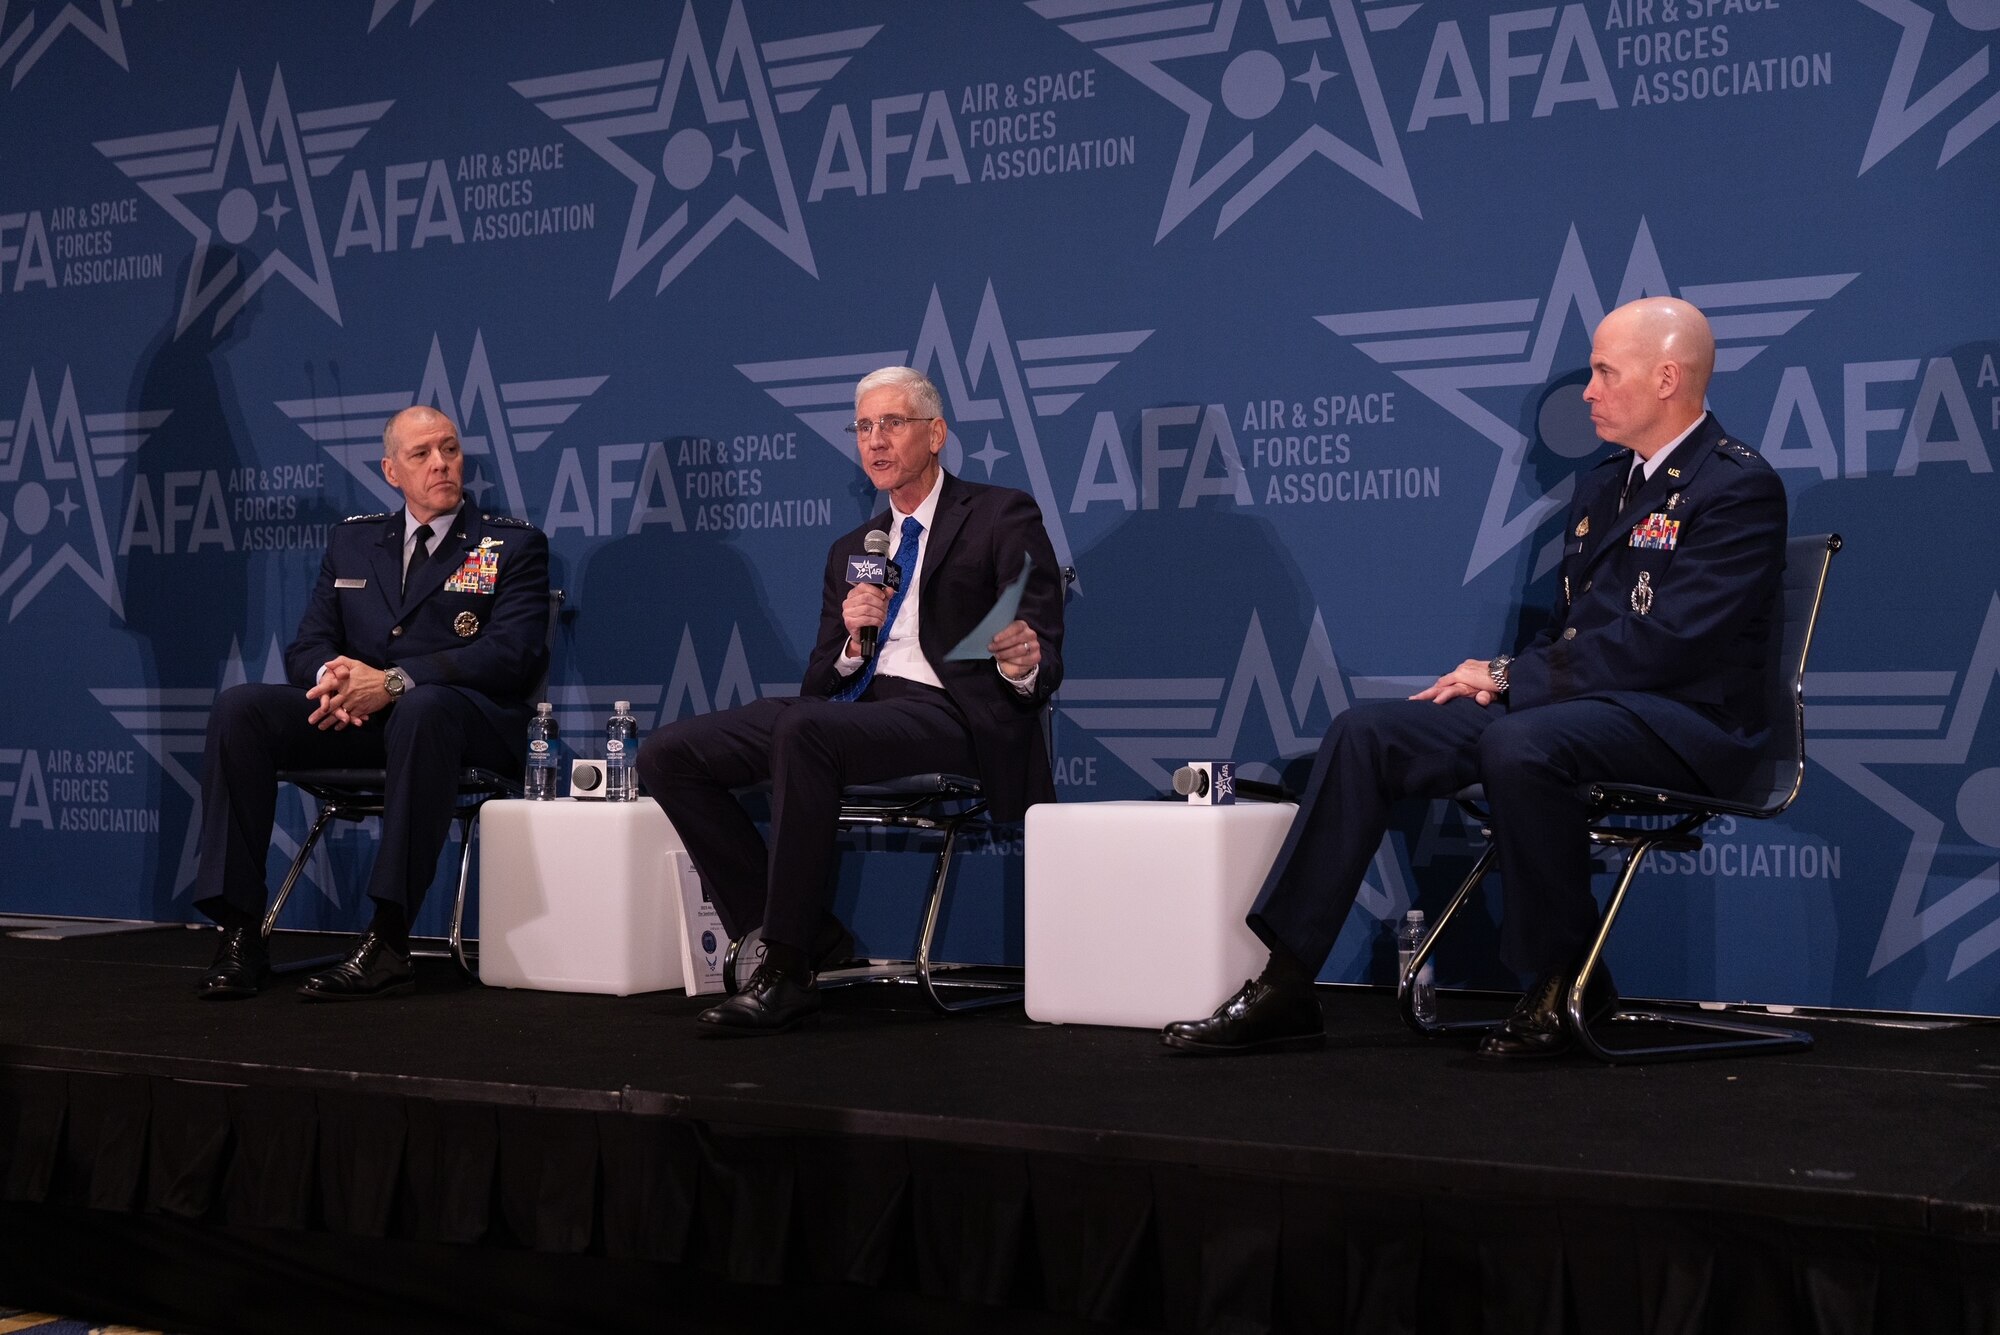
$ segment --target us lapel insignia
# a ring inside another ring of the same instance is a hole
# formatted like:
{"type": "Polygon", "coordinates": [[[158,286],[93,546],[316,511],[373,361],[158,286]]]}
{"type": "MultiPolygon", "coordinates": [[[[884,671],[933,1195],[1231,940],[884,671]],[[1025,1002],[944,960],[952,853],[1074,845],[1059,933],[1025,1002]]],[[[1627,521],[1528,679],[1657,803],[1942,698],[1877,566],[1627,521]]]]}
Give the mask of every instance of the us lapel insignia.
{"type": "Polygon", "coordinates": [[[1669,467],[1667,471],[1670,478],[1679,478],[1681,474],[1679,468],[1669,467]]]}
{"type": "Polygon", "coordinates": [[[1651,571],[1641,571],[1639,581],[1634,587],[1630,596],[1630,604],[1634,612],[1642,616],[1649,615],[1654,601],[1654,591],[1650,583],[1651,571]]]}

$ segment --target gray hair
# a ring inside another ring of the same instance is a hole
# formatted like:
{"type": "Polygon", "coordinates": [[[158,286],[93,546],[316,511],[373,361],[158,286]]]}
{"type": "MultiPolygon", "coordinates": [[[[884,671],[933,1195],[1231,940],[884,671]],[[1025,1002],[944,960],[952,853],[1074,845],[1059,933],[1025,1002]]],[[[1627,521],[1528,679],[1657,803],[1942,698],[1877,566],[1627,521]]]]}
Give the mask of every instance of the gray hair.
{"type": "Polygon", "coordinates": [[[857,410],[862,397],[873,389],[890,387],[902,390],[915,415],[941,418],[943,414],[941,397],[935,385],[919,371],[907,366],[891,366],[878,369],[864,376],[856,386],[855,399],[857,410]]]}

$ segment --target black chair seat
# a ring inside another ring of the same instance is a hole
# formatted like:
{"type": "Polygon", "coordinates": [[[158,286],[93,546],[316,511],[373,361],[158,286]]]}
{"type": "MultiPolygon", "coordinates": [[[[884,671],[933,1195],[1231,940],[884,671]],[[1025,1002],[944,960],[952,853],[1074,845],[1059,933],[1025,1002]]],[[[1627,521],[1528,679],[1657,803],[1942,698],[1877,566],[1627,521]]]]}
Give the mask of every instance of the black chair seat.
{"type": "MultiPolygon", "coordinates": [[[[371,798],[379,800],[386,791],[386,771],[379,769],[315,769],[279,771],[278,782],[290,784],[321,800],[349,799],[359,801],[371,798]]],[[[479,767],[467,767],[459,772],[457,783],[461,797],[483,794],[490,796],[519,795],[520,782],[497,772],[479,767]]]]}

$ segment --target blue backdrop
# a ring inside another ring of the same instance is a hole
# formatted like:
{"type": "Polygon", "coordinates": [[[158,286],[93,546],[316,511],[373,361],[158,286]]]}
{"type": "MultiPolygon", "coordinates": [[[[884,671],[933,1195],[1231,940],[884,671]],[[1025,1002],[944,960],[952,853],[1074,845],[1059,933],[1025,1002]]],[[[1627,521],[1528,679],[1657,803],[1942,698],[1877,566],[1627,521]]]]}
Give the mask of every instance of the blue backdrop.
{"type": "MultiPolygon", "coordinates": [[[[201,732],[220,687],[278,676],[330,523],[390,502],[376,465],[384,416],[414,399],[438,404],[461,423],[475,495],[548,530],[569,601],[551,694],[587,753],[614,698],[632,699],[643,725],[793,688],[810,641],[823,550],[875,503],[840,432],[858,373],[907,360],[945,390],[954,471],[1032,491],[1079,582],[1056,726],[1060,792],[1075,801],[1147,795],[1187,758],[1230,757],[1269,774],[1301,764],[1336,711],[1505,648],[1549,597],[1560,512],[1598,447],[1579,402],[1591,325],[1618,301],[1672,292],[1706,308],[1723,345],[1712,405],[1788,482],[1796,530],[1845,533],[1812,685],[1805,797],[1782,822],[1719,828],[1708,849],[1657,868],[1616,960],[1631,993],[2000,1014],[2000,602],[1993,453],[2000,442],[2000,2],[1985,0],[1599,0],[1534,7],[1359,0],[849,0],[805,5],[766,0],[342,0],[276,9],[257,0],[11,0],[0,17],[0,911],[187,919],[201,732]]],[[[1445,805],[1414,809],[1385,848],[1327,976],[1386,978],[1384,919],[1442,895],[1464,867],[1467,831],[1445,805]]],[[[996,840],[974,857],[947,942],[959,957],[1018,953],[1019,841],[996,840]]],[[[851,858],[840,902],[877,953],[907,949],[919,858],[851,858]]],[[[287,921],[353,927],[372,829],[337,833],[287,921]]],[[[287,798],[274,864],[303,832],[306,807],[287,798]]],[[[1491,979],[1476,943],[1447,974],[1491,979]]]]}

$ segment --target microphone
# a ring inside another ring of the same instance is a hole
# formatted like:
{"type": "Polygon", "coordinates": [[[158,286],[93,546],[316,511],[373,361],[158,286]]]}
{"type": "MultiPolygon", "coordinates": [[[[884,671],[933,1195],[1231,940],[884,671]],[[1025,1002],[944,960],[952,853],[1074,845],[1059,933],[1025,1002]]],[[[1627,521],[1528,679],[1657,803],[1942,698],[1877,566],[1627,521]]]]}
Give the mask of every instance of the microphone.
{"type": "Polygon", "coordinates": [[[1235,763],[1230,761],[1193,762],[1178,769],[1173,776],[1173,790],[1194,805],[1231,805],[1240,797],[1270,802],[1291,802],[1295,798],[1280,785],[1237,777],[1235,763]]]}
{"type": "MultiPolygon", "coordinates": [[[[850,585],[871,584],[886,587],[892,593],[900,587],[901,573],[899,565],[888,557],[891,546],[890,535],[884,530],[873,530],[864,537],[864,548],[867,555],[850,557],[848,561],[847,581],[850,585]]],[[[861,627],[857,637],[863,662],[872,660],[876,655],[879,627],[872,625],[861,627]]]]}

